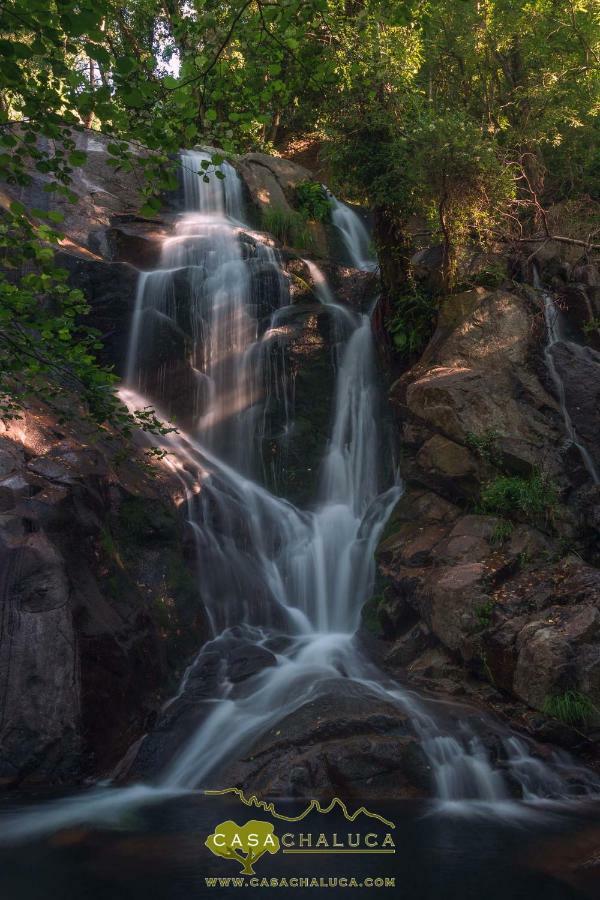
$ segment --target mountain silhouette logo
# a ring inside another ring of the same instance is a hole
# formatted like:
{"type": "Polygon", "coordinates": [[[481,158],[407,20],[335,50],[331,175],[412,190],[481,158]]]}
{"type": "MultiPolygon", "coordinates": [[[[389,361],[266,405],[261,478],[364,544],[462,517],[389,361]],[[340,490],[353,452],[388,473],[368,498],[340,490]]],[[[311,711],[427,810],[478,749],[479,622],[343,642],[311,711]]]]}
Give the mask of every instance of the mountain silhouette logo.
{"type": "Polygon", "coordinates": [[[251,875],[255,874],[253,866],[265,853],[275,854],[280,848],[280,841],[274,833],[274,825],[270,822],[259,820],[249,820],[242,826],[231,820],[218,824],[213,833],[206,839],[205,844],[212,853],[223,858],[237,861],[241,866],[240,873],[251,875]]]}

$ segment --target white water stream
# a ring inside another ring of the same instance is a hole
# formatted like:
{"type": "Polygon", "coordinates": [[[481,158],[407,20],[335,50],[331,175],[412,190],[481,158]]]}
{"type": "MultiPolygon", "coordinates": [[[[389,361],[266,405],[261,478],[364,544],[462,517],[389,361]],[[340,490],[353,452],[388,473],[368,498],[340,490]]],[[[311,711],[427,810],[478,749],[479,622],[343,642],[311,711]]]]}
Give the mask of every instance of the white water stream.
{"type": "MultiPolygon", "coordinates": [[[[308,262],[321,302],[331,308],[339,344],[333,420],[313,505],[303,511],[259,484],[261,433],[281,328],[290,307],[285,282],[270,240],[242,226],[241,186],[234,170],[223,163],[224,180],[205,183],[197,173],[208,154],[189,152],[182,155],[186,213],[180,216],[173,236],[165,241],[159,269],[141,274],[131,333],[124,400],[137,407],[151,403],[168,414],[185,387],[190,427],[160,440],[186,491],[189,526],[195,535],[200,587],[213,635],[187,670],[176,699],[183,697],[210,654],[224,658],[233,648],[269,648],[276,663],[254,673],[241,688],[222,675],[211,697],[200,701],[204,712],[198,725],[148,784],[119,788],[107,786],[5,818],[1,823],[4,840],[22,840],[80,822],[104,822],[118,819],[125,810],[219,782],[219,772],[282,718],[326,691],[366,690],[410,717],[430,765],[438,802],[456,811],[513,812],[523,808],[511,799],[517,784],[528,801],[593,793],[597,785],[588,773],[557,757],[551,766],[532,756],[527,743],[484,717],[464,716],[442,702],[422,699],[389,679],[362,655],[355,639],[362,607],[372,594],[375,574],[374,551],[390,513],[401,494],[401,484],[385,485],[381,470],[382,440],[378,411],[380,400],[370,319],[339,306],[320,271],[308,262]],[[182,360],[195,375],[191,381],[158,360],[163,345],[180,341],[182,360]],[[493,731],[502,750],[502,767],[495,766],[484,737],[493,731]],[[267,276],[269,291],[255,290],[256,270],[267,276]],[[194,338],[191,343],[180,338],[184,319],[194,338]]],[[[353,212],[343,207],[350,252],[371,268],[359,223],[349,223],[353,212]]],[[[285,396],[284,372],[279,369],[281,397],[285,396]]],[[[293,423],[293,408],[287,406],[284,419],[293,423]]]]}
{"type": "Polygon", "coordinates": [[[550,293],[543,290],[537,269],[534,267],[534,286],[542,292],[546,330],[546,343],[544,354],[547,367],[554,384],[568,439],[577,449],[586,469],[594,484],[600,484],[600,475],[588,450],[581,441],[573,424],[567,405],[564,384],[555,362],[552,349],[558,344],[564,342],[568,343],[575,353],[582,350],[578,345],[567,341],[563,331],[563,325],[562,314],[550,293]]]}
{"type": "Polygon", "coordinates": [[[332,207],[331,215],[333,224],[339,231],[349,259],[352,265],[358,269],[373,270],[378,265],[370,250],[370,237],[366,227],[358,215],[348,206],[334,196],[330,195],[332,207]]]}

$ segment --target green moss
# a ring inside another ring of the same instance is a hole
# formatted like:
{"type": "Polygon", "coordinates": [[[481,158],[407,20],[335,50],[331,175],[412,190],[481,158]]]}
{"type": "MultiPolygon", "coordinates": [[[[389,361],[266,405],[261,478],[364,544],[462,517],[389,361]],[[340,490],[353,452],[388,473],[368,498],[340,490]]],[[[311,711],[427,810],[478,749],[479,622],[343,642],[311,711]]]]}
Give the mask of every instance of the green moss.
{"type": "Polygon", "coordinates": [[[371,597],[363,606],[361,614],[364,626],[371,632],[377,635],[381,635],[381,627],[378,614],[379,605],[384,599],[384,594],[378,594],[371,597]]]}
{"type": "Polygon", "coordinates": [[[100,535],[100,543],[103,550],[109,557],[113,558],[117,555],[117,551],[113,537],[113,536],[109,528],[105,525],[102,529],[100,535]]]}
{"type": "Polygon", "coordinates": [[[167,561],[166,582],[169,592],[173,596],[178,614],[185,619],[196,613],[198,608],[198,586],[197,582],[180,553],[175,550],[170,553],[167,561]]]}
{"type": "Polygon", "coordinates": [[[177,523],[174,513],[161,501],[138,497],[128,497],[120,505],[115,526],[116,535],[127,543],[138,543],[153,539],[168,540],[173,540],[177,529],[177,523]]]}

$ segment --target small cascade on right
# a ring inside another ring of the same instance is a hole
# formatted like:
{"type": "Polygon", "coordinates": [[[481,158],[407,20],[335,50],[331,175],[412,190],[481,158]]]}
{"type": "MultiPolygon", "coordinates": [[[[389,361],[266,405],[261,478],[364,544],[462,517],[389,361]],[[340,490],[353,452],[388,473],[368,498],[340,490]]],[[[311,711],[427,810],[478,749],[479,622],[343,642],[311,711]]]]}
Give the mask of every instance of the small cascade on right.
{"type": "Polygon", "coordinates": [[[588,449],[582,442],[574,426],[568,407],[564,382],[556,365],[553,350],[559,344],[566,344],[577,353],[583,349],[577,344],[568,341],[564,333],[563,315],[550,293],[543,288],[538,270],[534,266],[533,273],[533,283],[535,288],[541,292],[544,306],[544,315],[546,330],[546,343],[544,351],[544,356],[547,368],[554,384],[568,439],[572,445],[576,447],[587,471],[594,484],[600,484],[600,474],[588,449]]]}
{"type": "Polygon", "coordinates": [[[332,223],[339,231],[350,262],[354,267],[361,270],[372,271],[377,268],[377,261],[371,249],[371,239],[368,231],[360,217],[348,205],[337,199],[334,195],[330,195],[332,223]]]}

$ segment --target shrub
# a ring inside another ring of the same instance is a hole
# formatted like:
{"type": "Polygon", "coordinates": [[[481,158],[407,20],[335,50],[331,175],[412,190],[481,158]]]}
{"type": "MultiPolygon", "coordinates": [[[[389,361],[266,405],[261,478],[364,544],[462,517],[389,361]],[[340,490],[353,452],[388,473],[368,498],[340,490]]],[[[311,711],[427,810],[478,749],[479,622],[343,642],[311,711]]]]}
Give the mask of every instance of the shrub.
{"type": "Polygon", "coordinates": [[[600,317],[592,317],[590,321],[583,325],[583,330],[586,335],[592,334],[596,331],[600,331],[600,317]]]}
{"type": "Polygon", "coordinates": [[[310,220],[324,223],[329,221],[331,216],[331,204],[324,186],[317,182],[306,181],[298,184],[295,190],[296,201],[299,211],[303,214],[310,220]]]}
{"type": "Polygon", "coordinates": [[[547,697],[543,705],[543,712],[547,715],[557,719],[570,726],[587,725],[593,720],[598,713],[597,709],[588,697],[574,690],[570,690],[563,693],[547,697]]]}
{"type": "Polygon", "coordinates": [[[507,277],[506,268],[504,264],[498,261],[491,260],[480,271],[476,273],[472,279],[471,284],[485,287],[491,290],[497,289],[506,281],[507,277]]]}
{"type": "Polygon", "coordinates": [[[554,483],[543,473],[535,473],[528,478],[516,476],[501,476],[486,484],[481,490],[480,510],[485,513],[494,513],[510,517],[521,517],[533,523],[546,521],[550,518],[558,500],[558,491],[554,483]]]}
{"type": "Polygon", "coordinates": [[[306,215],[300,212],[292,211],[287,211],[277,207],[266,207],[262,213],[262,227],[283,244],[305,250],[313,250],[313,240],[306,215]]]}
{"type": "Polygon", "coordinates": [[[410,356],[421,351],[431,336],[434,328],[437,314],[437,304],[428,294],[416,289],[411,293],[404,294],[395,299],[393,315],[387,320],[387,328],[392,337],[395,348],[403,355],[410,356]]]}

